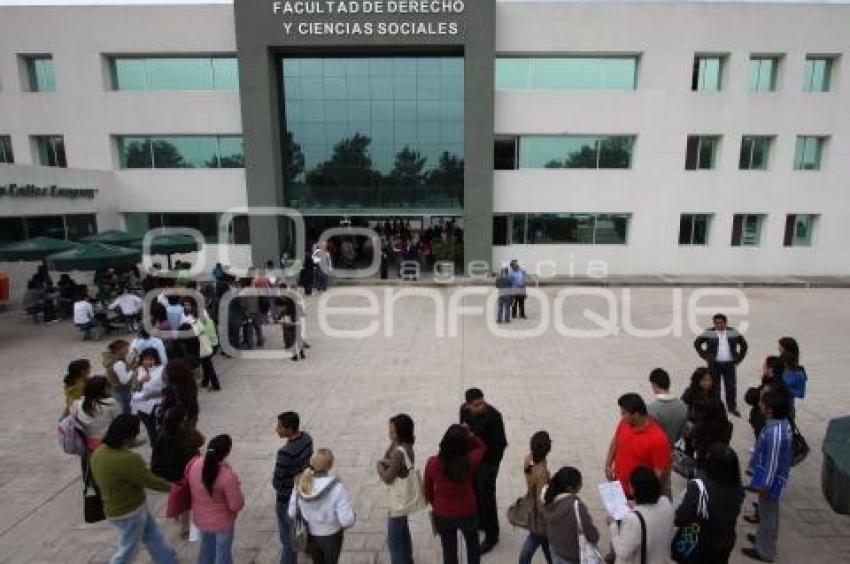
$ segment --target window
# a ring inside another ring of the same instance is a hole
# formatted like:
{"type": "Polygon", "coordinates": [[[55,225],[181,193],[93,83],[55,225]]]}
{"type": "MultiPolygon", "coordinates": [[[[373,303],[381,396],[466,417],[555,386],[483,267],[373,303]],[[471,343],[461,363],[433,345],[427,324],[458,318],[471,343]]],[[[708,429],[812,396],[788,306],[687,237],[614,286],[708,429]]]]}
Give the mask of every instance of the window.
{"type": "Polygon", "coordinates": [[[733,219],[731,246],[751,246],[755,247],[760,246],[761,234],[765,217],[763,214],[734,214],[733,219]]]}
{"type": "Polygon", "coordinates": [[[534,58],[500,57],[495,61],[495,86],[497,90],[635,90],[637,75],[637,57],[538,57],[534,58]]]}
{"type": "Polygon", "coordinates": [[[63,136],[38,136],[34,137],[38,155],[38,163],[42,166],[60,167],[63,168],[67,167],[63,136]]]}
{"type": "Polygon", "coordinates": [[[7,244],[27,240],[23,217],[0,217],[0,244],[7,244]]]}
{"type": "Polygon", "coordinates": [[[709,229],[711,218],[711,214],[683,214],[680,216],[679,245],[707,245],[709,234],[709,229]]]}
{"type": "MultiPolygon", "coordinates": [[[[196,229],[203,235],[205,242],[213,244],[219,243],[219,227],[221,213],[136,213],[125,213],[125,226],[128,231],[136,233],[144,233],[150,229],[162,227],[184,227],[196,229]]],[[[228,243],[241,244],[249,244],[248,216],[235,216],[228,228],[228,243]]]]}
{"type": "Polygon", "coordinates": [[[113,90],[178,90],[191,91],[238,90],[238,66],[236,57],[111,57],[109,62],[113,90]]]}
{"type": "Polygon", "coordinates": [[[494,246],[504,246],[510,244],[508,227],[510,215],[505,215],[495,214],[493,217],[493,231],[492,240],[494,246]]]}
{"type": "Polygon", "coordinates": [[[720,136],[709,136],[696,135],[687,137],[685,170],[710,170],[715,168],[715,162],[720,140],[720,136]]]}
{"type": "Polygon", "coordinates": [[[721,83],[723,63],[723,58],[720,56],[695,56],[693,65],[691,91],[699,91],[714,92],[721,90],[721,83]]]}
{"type": "Polygon", "coordinates": [[[834,57],[814,56],[808,56],[806,60],[804,68],[804,77],[803,90],[807,92],[828,92],[831,88],[831,83],[833,63],[834,57]]]}
{"type": "Polygon", "coordinates": [[[494,151],[494,166],[495,170],[514,170],[518,168],[517,164],[517,137],[512,136],[508,137],[502,137],[498,136],[495,138],[494,151]]]}
{"type": "Polygon", "coordinates": [[[787,247],[791,246],[795,247],[800,246],[808,247],[812,245],[813,232],[816,220],[818,216],[811,214],[788,214],[786,218],[784,237],[783,245],[787,247]]]}
{"type": "Polygon", "coordinates": [[[11,137],[4,135],[0,135],[0,164],[14,164],[14,157],[12,149],[11,137]]]}
{"type": "Polygon", "coordinates": [[[97,233],[96,215],[92,214],[75,214],[65,216],[65,224],[66,238],[73,241],[77,241],[87,236],[97,233]]]}
{"type": "Polygon", "coordinates": [[[120,164],[121,169],[156,168],[244,168],[243,140],[241,136],[187,136],[145,137],[123,136],[117,138],[120,164]]]}
{"type": "Polygon", "coordinates": [[[511,216],[512,230],[512,244],[609,244],[624,245],[627,241],[627,232],[630,215],[626,214],[558,213],[541,213],[537,214],[515,214],[511,216]]]}
{"type": "Polygon", "coordinates": [[[24,57],[29,92],[51,92],[56,90],[56,84],[54,62],[51,55],[29,56],[24,57]]]}
{"type": "Polygon", "coordinates": [[[82,237],[97,233],[96,214],[74,214],[72,215],[37,216],[23,217],[10,217],[0,218],[0,241],[4,244],[23,241],[34,237],[43,236],[61,239],[77,240],[82,237]]]}
{"type": "Polygon", "coordinates": [[[768,166],[769,153],[772,137],[768,136],[742,136],[739,164],[739,170],[767,170],[768,166]]]}
{"type": "Polygon", "coordinates": [[[755,92],[762,92],[775,91],[779,59],[776,57],[761,57],[753,56],[750,60],[750,66],[748,86],[750,91],[755,92]]]}
{"type": "Polygon", "coordinates": [[[519,168],[575,168],[598,169],[630,169],[635,140],[635,136],[522,136],[519,140],[519,168]]]}
{"type": "Polygon", "coordinates": [[[794,162],[794,169],[799,170],[819,170],[821,167],[821,159],[825,137],[815,136],[798,136],[796,142],[794,162]]]}

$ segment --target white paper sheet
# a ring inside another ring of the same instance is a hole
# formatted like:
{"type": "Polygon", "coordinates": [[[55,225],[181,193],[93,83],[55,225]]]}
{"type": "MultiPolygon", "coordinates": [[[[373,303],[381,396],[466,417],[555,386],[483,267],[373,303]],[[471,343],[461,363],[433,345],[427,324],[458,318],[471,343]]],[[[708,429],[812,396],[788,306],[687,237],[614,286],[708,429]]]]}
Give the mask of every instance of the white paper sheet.
{"type": "Polygon", "coordinates": [[[598,489],[604,505],[609,514],[613,519],[618,521],[622,519],[632,512],[627,500],[620,481],[611,481],[599,484],[598,489]]]}

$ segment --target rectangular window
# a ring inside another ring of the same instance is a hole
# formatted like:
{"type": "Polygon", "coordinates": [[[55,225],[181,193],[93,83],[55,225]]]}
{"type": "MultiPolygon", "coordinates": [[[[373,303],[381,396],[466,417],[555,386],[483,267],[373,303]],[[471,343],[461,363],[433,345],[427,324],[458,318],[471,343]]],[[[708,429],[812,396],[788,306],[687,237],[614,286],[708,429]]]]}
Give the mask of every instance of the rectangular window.
{"type": "Polygon", "coordinates": [[[7,244],[22,241],[27,238],[23,218],[19,217],[0,217],[0,244],[7,244]]]}
{"type": "Polygon", "coordinates": [[[716,92],[721,90],[721,84],[723,65],[723,57],[719,56],[695,56],[693,65],[691,90],[695,91],[716,92]]]}
{"type": "Polygon", "coordinates": [[[24,220],[26,232],[28,238],[41,237],[47,237],[59,239],[65,239],[66,236],[63,215],[54,215],[52,216],[41,216],[25,217],[24,220]]]}
{"type": "Polygon", "coordinates": [[[494,170],[514,170],[518,168],[517,157],[517,144],[518,138],[514,136],[496,136],[494,144],[494,170]]]}
{"type": "Polygon", "coordinates": [[[66,168],[67,166],[63,136],[38,136],[34,137],[38,155],[38,163],[42,166],[46,166],[66,168]]]}
{"type": "Polygon", "coordinates": [[[96,214],[75,214],[65,216],[66,238],[72,241],[77,241],[84,237],[97,233],[96,214]]]}
{"type": "Polygon", "coordinates": [[[796,142],[794,162],[794,170],[820,170],[821,166],[821,159],[825,137],[819,136],[798,136],[796,142]]]}
{"type": "Polygon", "coordinates": [[[522,136],[519,140],[519,168],[575,168],[598,169],[630,169],[635,140],[635,136],[522,136]]]}
{"type": "Polygon", "coordinates": [[[493,214],[493,229],[492,240],[494,246],[504,246],[510,244],[508,227],[510,215],[493,214]]]}
{"type": "Polygon", "coordinates": [[[51,55],[40,55],[38,56],[28,56],[24,58],[28,83],[28,90],[31,92],[49,92],[56,91],[56,84],[54,62],[51,55]]]}
{"type": "Polygon", "coordinates": [[[763,214],[735,214],[733,217],[733,222],[731,244],[733,246],[750,246],[755,247],[760,246],[761,234],[765,217],[763,214]]]}
{"type": "Polygon", "coordinates": [[[191,91],[238,90],[238,64],[235,57],[112,57],[109,61],[113,90],[176,90],[191,91]]]}
{"type": "MultiPolygon", "coordinates": [[[[160,227],[184,227],[196,229],[204,236],[205,242],[213,244],[219,243],[219,227],[220,213],[137,213],[124,213],[125,225],[128,231],[135,233],[144,233],[148,230],[160,227]]],[[[227,243],[246,244],[250,242],[248,231],[248,216],[235,216],[228,229],[229,234],[227,243]]]]}
{"type": "Polygon", "coordinates": [[[739,162],[739,170],[767,170],[772,136],[743,136],[742,138],[739,162]]]}
{"type": "Polygon", "coordinates": [[[831,88],[832,71],[834,58],[821,56],[807,56],[804,68],[804,77],[803,90],[807,92],[828,92],[831,88]]]}
{"type": "Polygon", "coordinates": [[[695,135],[687,137],[685,170],[710,170],[715,168],[715,162],[720,140],[720,136],[714,136],[695,135]]]}
{"type": "Polygon", "coordinates": [[[753,56],[750,60],[750,65],[748,86],[750,91],[755,92],[762,92],[775,91],[777,74],[779,62],[778,57],[761,57],[753,56]]]}
{"type": "Polygon", "coordinates": [[[11,137],[6,135],[0,135],[0,164],[14,164],[14,156],[12,148],[11,137]]]}
{"type": "Polygon", "coordinates": [[[534,57],[530,58],[510,57],[497,58],[495,64],[495,90],[636,90],[638,57],[575,57],[534,57]]]}
{"type": "Polygon", "coordinates": [[[817,215],[809,214],[787,214],[786,220],[783,245],[787,247],[791,246],[795,247],[800,246],[810,247],[812,244],[813,233],[817,217],[817,215]]]}
{"type": "Polygon", "coordinates": [[[681,214],[680,218],[679,245],[707,245],[709,234],[709,228],[712,214],[681,214]]]}
{"type": "Polygon", "coordinates": [[[541,213],[539,214],[516,214],[512,216],[513,228],[513,236],[512,243],[539,244],[593,244],[622,245],[626,244],[629,219],[629,214],[553,213],[541,213]]]}
{"type": "Polygon", "coordinates": [[[150,137],[122,136],[117,138],[120,168],[124,169],[153,168],[244,168],[243,136],[205,136],[187,135],[185,136],[150,137]]]}

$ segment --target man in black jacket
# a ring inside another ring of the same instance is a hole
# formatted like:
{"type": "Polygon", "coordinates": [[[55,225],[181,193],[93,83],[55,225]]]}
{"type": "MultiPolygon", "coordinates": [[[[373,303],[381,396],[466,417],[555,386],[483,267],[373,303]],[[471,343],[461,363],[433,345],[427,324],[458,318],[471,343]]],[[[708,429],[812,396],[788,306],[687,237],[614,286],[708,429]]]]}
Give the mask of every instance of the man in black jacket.
{"type": "Polygon", "coordinates": [[[288,505],[294,486],[295,479],[308,465],[313,452],[313,441],[309,434],[299,429],[300,422],[298,414],[294,412],[283,412],[278,417],[276,431],[278,436],[287,440],[284,446],[279,449],[273,476],[273,486],[277,492],[276,510],[282,547],[280,564],[297,564],[297,553],[291,539],[292,522],[288,515],[288,505]]]}
{"type": "Polygon", "coordinates": [[[728,413],[740,418],[736,403],[736,367],[745,357],[748,346],[743,336],[732,327],[727,326],[727,318],[723,313],[713,315],[713,327],[706,330],[695,339],[694,347],[701,358],[707,361],[708,367],[714,379],[714,392],[720,398],[720,383],[722,378],[725,394],[725,399],[728,413]]]}
{"type": "Polygon", "coordinates": [[[496,497],[496,482],[499,468],[507,442],[502,415],[497,409],[485,402],[483,392],[475,387],[465,392],[465,402],[460,409],[460,423],[468,426],[471,431],[485,443],[487,450],[484,459],[475,474],[475,482],[479,521],[479,528],[484,531],[485,537],[480,549],[482,555],[492,550],[499,538],[499,527],[496,497]]]}

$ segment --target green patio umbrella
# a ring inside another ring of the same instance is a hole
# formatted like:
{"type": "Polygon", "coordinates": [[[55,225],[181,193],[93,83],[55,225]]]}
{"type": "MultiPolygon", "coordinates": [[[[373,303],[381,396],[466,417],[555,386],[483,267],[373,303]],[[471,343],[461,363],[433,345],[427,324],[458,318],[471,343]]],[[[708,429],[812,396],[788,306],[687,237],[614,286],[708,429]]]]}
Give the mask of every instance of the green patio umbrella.
{"type": "Polygon", "coordinates": [[[134,266],[141,261],[141,254],[139,250],[94,242],[82,244],[72,249],[51,255],[45,259],[51,269],[59,271],[82,270],[95,270],[101,268],[126,268],[134,266]]]}
{"type": "Polygon", "coordinates": [[[195,252],[199,250],[198,242],[191,236],[177,233],[178,234],[168,234],[158,235],[153,238],[148,249],[142,249],[144,241],[140,241],[130,244],[134,247],[139,248],[151,254],[167,255],[168,267],[170,270],[172,266],[171,255],[178,253],[186,253],[195,252]]]}
{"type": "Polygon", "coordinates": [[[78,243],[65,240],[45,237],[37,237],[10,244],[0,248],[0,261],[43,261],[47,256],[79,246],[78,243]]]}
{"type": "Polygon", "coordinates": [[[80,239],[85,242],[94,242],[105,243],[111,245],[125,245],[141,240],[143,236],[120,230],[106,230],[80,239]]]}

